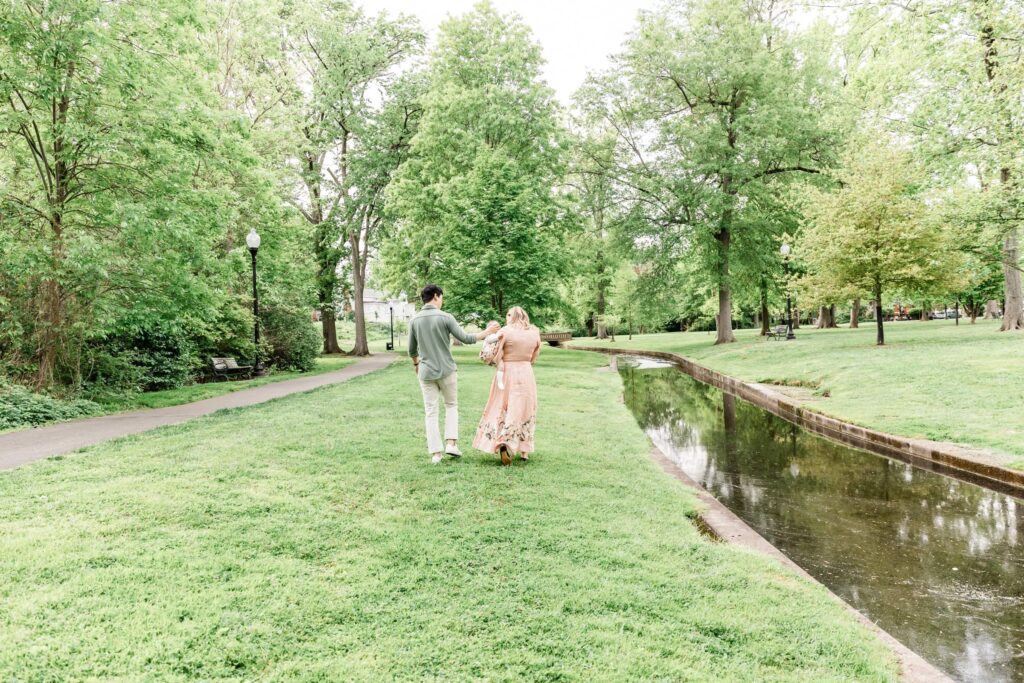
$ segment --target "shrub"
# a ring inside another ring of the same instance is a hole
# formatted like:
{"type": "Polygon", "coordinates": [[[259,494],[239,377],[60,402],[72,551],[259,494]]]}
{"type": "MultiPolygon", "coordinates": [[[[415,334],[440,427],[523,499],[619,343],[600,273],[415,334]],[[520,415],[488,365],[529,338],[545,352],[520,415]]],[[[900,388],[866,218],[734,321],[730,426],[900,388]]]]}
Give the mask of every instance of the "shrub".
{"type": "Polygon", "coordinates": [[[200,364],[195,343],[179,324],[161,320],[153,320],[142,323],[126,321],[114,331],[97,340],[92,347],[90,362],[91,368],[87,380],[94,388],[151,391],[180,387],[188,383],[200,364]]]}
{"type": "Polygon", "coordinates": [[[94,402],[81,399],[63,400],[42,394],[35,393],[20,385],[3,383],[0,379],[0,430],[29,426],[35,426],[51,422],[88,416],[100,412],[100,406],[94,402]]]}
{"type": "Polygon", "coordinates": [[[291,309],[281,306],[271,306],[261,310],[261,343],[264,362],[268,363],[279,369],[305,371],[313,369],[322,349],[322,340],[317,327],[309,321],[308,311],[291,309]]]}

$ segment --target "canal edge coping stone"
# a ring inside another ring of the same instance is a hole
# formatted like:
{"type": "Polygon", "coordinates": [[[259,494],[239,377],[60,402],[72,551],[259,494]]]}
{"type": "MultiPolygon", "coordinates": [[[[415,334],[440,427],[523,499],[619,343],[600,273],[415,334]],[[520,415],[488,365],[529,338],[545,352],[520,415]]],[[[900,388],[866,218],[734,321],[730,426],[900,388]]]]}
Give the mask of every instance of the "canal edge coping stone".
{"type": "Polygon", "coordinates": [[[750,383],[711,369],[677,353],[633,349],[582,346],[573,344],[565,347],[572,350],[587,351],[615,355],[634,355],[669,361],[697,380],[721,389],[807,430],[843,444],[881,455],[895,458],[947,474],[955,474],[972,483],[1019,496],[1024,495],[1024,471],[1012,470],[984,455],[950,444],[895,435],[863,427],[806,408],[799,400],[773,390],[762,384],[750,383]]]}
{"type": "Polygon", "coordinates": [[[874,633],[895,654],[900,670],[900,680],[906,683],[953,683],[952,679],[879,626],[865,615],[822,584],[782,552],[691,478],[656,446],[651,444],[651,457],[665,472],[693,491],[705,508],[700,513],[699,520],[718,539],[772,558],[803,578],[822,587],[835,600],[845,607],[862,624],[874,633]]]}

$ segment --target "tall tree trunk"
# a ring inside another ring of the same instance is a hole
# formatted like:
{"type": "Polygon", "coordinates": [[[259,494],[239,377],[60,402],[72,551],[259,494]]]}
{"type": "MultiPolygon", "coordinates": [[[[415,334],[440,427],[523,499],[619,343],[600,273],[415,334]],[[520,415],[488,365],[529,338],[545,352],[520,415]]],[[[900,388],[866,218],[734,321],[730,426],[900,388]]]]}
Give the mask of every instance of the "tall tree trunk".
{"type": "Polygon", "coordinates": [[[369,356],[369,352],[366,328],[364,300],[365,284],[365,261],[360,250],[359,233],[350,236],[350,242],[353,288],[353,299],[355,318],[355,342],[350,354],[354,356],[369,356]]]}
{"type": "MultiPolygon", "coordinates": [[[[1004,237],[1002,260],[1002,265],[1004,280],[1004,307],[1001,331],[1024,329],[1024,296],[1022,292],[1017,228],[1013,225],[1004,237]]],[[[984,49],[984,61],[987,79],[997,97],[1004,95],[1007,88],[1006,83],[997,81],[997,73],[999,69],[999,58],[996,32],[993,24],[987,24],[982,27],[981,38],[984,49]]],[[[1004,148],[1015,135],[1013,119],[1005,115],[1003,123],[1004,130],[997,134],[997,138],[1006,138],[999,141],[999,150],[1005,159],[1011,156],[1004,148]]],[[[1001,191],[1007,192],[1013,181],[1010,165],[1007,161],[1000,170],[1001,191]]]]}
{"type": "Polygon", "coordinates": [[[801,313],[799,307],[793,307],[793,317],[792,326],[794,330],[800,328],[800,317],[801,313]]]}
{"type": "MultiPolygon", "coordinates": [[[[719,254],[718,290],[719,298],[718,313],[716,317],[717,331],[715,345],[735,342],[732,327],[731,302],[731,291],[729,265],[731,230],[735,192],[732,187],[732,177],[727,173],[721,176],[721,190],[726,197],[728,203],[723,211],[718,233],[714,236],[718,242],[719,254]]],[[[735,96],[728,114],[727,135],[727,144],[735,153],[737,141],[737,134],[734,127],[738,105],[735,96]]]]}
{"type": "Polygon", "coordinates": [[[321,316],[323,339],[323,351],[327,354],[336,354],[343,353],[337,339],[335,289],[337,277],[337,260],[333,257],[336,252],[332,245],[323,243],[328,238],[322,234],[325,227],[321,224],[316,226],[316,231],[318,235],[316,250],[318,268],[317,287],[317,292],[321,316]]]}
{"type": "Polygon", "coordinates": [[[854,299],[851,309],[851,315],[849,328],[854,329],[859,327],[859,320],[861,301],[859,297],[854,299]]]}
{"type": "Polygon", "coordinates": [[[598,255],[597,274],[596,309],[597,331],[597,339],[606,339],[608,336],[605,321],[606,304],[605,293],[603,254],[599,251],[598,255]]]}
{"type": "Polygon", "coordinates": [[[40,301],[39,343],[37,349],[37,370],[34,384],[36,389],[41,389],[52,385],[54,381],[64,323],[64,293],[59,281],[58,274],[62,259],[63,243],[59,216],[52,223],[54,235],[51,242],[51,258],[53,271],[50,277],[42,282],[40,301]]]}
{"type": "Polygon", "coordinates": [[[930,319],[928,314],[930,305],[930,302],[923,302],[919,320],[923,321],[927,321],[930,319]]]}
{"type": "Polygon", "coordinates": [[[983,317],[984,320],[991,320],[997,317],[999,309],[999,301],[991,299],[986,302],[983,317]]]}
{"type": "Polygon", "coordinates": [[[324,343],[322,351],[326,354],[337,354],[342,352],[338,342],[336,323],[336,316],[335,303],[332,295],[327,295],[321,290],[318,294],[324,343]]]}
{"type": "Polygon", "coordinates": [[[820,306],[817,324],[817,328],[822,329],[836,328],[837,326],[835,319],[835,306],[834,305],[820,306]]]}
{"type": "Polygon", "coordinates": [[[1005,302],[1001,330],[1006,331],[1024,329],[1024,295],[1022,287],[1017,229],[1013,229],[1004,237],[1003,252],[1003,266],[1005,302]]]}
{"type": "Polygon", "coordinates": [[[50,223],[51,232],[49,245],[50,275],[42,283],[40,319],[41,332],[36,355],[38,364],[35,382],[36,388],[43,388],[53,383],[66,330],[66,293],[60,281],[65,255],[65,226],[63,220],[69,197],[72,173],[68,166],[65,147],[66,126],[71,100],[64,89],[69,88],[75,73],[75,62],[68,62],[61,95],[51,100],[53,135],[51,151],[52,159],[48,160],[37,132],[38,147],[33,147],[38,157],[37,162],[43,169],[52,164],[51,184],[47,199],[51,206],[50,223]]]}
{"type": "Polygon", "coordinates": [[[338,262],[333,237],[325,224],[321,195],[320,178],[320,161],[315,155],[306,154],[306,176],[305,180],[311,203],[310,211],[306,216],[314,230],[314,253],[317,266],[317,293],[321,317],[323,340],[323,353],[328,354],[338,354],[342,353],[337,336],[335,290],[338,262]]]}
{"type": "Polygon", "coordinates": [[[729,229],[723,227],[715,236],[719,246],[719,281],[718,285],[719,305],[716,321],[717,331],[715,345],[736,342],[732,329],[731,304],[731,290],[729,282],[729,260],[730,236],[729,229]]]}
{"type": "Polygon", "coordinates": [[[761,336],[766,336],[770,331],[770,315],[768,309],[767,282],[762,276],[760,294],[760,332],[761,336]]]}
{"type": "Polygon", "coordinates": [[[873,290],[875,306],[875,313],[877,333],[876,340],[876,345],[884,345],[884,334],[882,302],[882,293],[880,281],[876,278],[873,290]]]}

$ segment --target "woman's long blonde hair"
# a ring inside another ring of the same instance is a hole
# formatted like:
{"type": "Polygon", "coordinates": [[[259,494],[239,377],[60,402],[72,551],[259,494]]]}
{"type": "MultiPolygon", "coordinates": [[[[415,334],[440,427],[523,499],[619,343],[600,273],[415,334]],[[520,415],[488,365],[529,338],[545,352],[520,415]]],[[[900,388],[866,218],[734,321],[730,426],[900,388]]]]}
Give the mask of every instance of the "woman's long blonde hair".
{"type": "Polygon", "coordinates": [[[530,329],[531,326],[529,316],[523,308],[518,306],[514,306],[508,310],[507,317],[507,323],[509,327],[521,329],[530,329]]]}

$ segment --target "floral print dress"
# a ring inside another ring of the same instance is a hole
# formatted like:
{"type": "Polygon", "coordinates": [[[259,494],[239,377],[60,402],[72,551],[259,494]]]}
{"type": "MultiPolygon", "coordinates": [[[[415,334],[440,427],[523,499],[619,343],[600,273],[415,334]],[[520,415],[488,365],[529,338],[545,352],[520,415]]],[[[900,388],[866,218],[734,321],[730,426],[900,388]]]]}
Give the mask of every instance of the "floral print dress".
{"type": "Polygon", "coordinates": [[[474,447],[487,453],[496,453],[501,445],[505,445],[512,454],[525,454],[534,452],[534,438],[537,415],[537,392],[533,369],[533,365],[539,354],[541,342],[538,329],[534,327],[525,329],[506,327],[500,331],[495,358],[496,371],[504,373],[504,388],[498,387],[497,374],[492,382],[490,394],[473,443],[474,447]]]}

